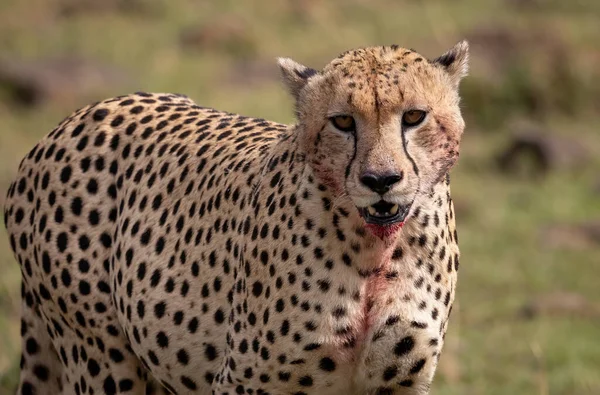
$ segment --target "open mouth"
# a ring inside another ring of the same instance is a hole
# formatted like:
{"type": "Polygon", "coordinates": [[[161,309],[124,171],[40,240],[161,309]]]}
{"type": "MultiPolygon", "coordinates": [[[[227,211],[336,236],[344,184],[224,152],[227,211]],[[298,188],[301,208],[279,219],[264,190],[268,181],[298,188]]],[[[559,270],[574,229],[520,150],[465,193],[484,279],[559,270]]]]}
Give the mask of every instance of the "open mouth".
{"type": "Polygon", "coordinates": [[[384,226],[392,225],[404,221],[410,209],[410,205],[401,205],[390,203],[382,200],[377,203],[367,207],[359,208],[360,213],[367,223],[375,225],[384,226]]]}

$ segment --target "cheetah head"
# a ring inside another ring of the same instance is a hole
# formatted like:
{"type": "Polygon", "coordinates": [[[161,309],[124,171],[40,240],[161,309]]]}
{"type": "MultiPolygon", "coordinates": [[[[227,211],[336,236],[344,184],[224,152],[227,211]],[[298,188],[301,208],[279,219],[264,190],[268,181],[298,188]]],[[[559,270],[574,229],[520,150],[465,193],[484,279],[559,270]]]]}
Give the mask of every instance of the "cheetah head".
{"type": "Polygon", "coordinates": [[[414,51],[394,46],[364,48],[343,53],[320,71],[301,65],[288,58],[279,58],[279,64],[284,81],[295,100],[301,146],[316,175],[334,192],[336,199],[350,199],[369,229],[381,238],[394,234],[409,219],[414,202],[426,197],[437,183],[442,181],[459,156],[459,143],[465,125],[459,107],[458,85],[468,70],[468,44],[464,40],[438,58],[430,61],[414,51]]]}

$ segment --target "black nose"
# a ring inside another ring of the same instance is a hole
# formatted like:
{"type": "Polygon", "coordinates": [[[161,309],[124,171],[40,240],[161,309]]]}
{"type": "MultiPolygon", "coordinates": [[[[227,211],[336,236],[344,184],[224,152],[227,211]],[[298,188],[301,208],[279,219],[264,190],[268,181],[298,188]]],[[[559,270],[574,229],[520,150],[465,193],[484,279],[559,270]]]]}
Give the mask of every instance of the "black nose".
{"type": "Polygon", "coordinates": [[[379,194],[384,194],[390,190],[395,183],[399,182],[402,178],[402,173],[392,173],[380,174],[370,173],[366,173],[360,177],[360,181],[366,186],[373,191],[379,194]]]}

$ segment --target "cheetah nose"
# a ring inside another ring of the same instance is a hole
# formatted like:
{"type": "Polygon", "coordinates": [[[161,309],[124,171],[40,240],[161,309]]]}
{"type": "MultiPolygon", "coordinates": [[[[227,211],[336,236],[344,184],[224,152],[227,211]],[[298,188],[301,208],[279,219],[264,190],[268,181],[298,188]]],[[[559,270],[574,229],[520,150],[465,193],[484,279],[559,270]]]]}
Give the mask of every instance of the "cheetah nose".
{"type": "Polygon", "coordinates": [[[373,191],[377,193],[382,195],[389,191],[393,186],[395,184],[402,180],[403,176],[403,172],[397,173],[390,173],[378,174],[370,172],[366,172],[360,177],[360,181],[367,187],[373,191]]]}

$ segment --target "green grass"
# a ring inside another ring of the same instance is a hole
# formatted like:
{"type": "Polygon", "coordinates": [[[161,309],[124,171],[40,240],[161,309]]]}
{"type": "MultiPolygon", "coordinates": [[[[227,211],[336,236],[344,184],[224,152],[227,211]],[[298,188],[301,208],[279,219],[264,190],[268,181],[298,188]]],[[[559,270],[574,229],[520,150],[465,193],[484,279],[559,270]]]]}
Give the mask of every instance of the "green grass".
{"type": "MultiPolygon", "coordinates": [[[[539,296],[555,292],[576,292],[596,307],[600,306],[600,246],[571,249],[541,242],[541,229],[554,224],[573,224],[600,219],[600,193],[593,188],[600,183],[600,134],[597,130],[600,103],[599,52],[597,44],[600,3],[594,0],[567,3],[558,0],[520,2],[545,5],[537,9],[510,5],[519,2],[507,0],[403,1],[382,0],[318,1],[194,1],[138,0],[145,7],[139,12],[98,11],[63,17],[56,10],[68,0],[0,0],[0,55],[33,60],[62,55],[77,55],[118,67],[131,76],[128,83],[93,94],[95,100],[136,90],[182,92],[203,105],[284,122],[292,122],[292,104],[278,81],[275,56],[288,56],[317,68],[348,48],[374,44],[399,44],[412,47],[429,57],[437,56],[464,36],[472,39],[472,73],[463,86],[463,107],[468,126],[463,140],[461,160],[453,172],[453,193],[458,209],[457,219],[462,253],[457,302],[450,325],[446,346],[432,394],[471,395],[487,394],[588,395],[600,393],[600,316],[567,313],[541,314],[525,319],[520,313],[523,307],[539,296]],[[541,181],[532,182],[498,173],[493,159],[508,143],[514,122],[525,119],[536,122],[544,132],[580,140],[591,154],[583,169],[559,169],[541,181]],[[178,39],[186,29],[211,27],[212,37],[203,48],[182,48],[178,39]],[[514,40],[507,48],[490,39],[481,43],[482,30],[514,40]]],[[[21,157],[65,116],[79,106],[86,105],[90,98],[48,102],[36,108],[19,108],[9,101],[9,93],[0,83],[0,205],[21,157]]],[[[0,393],[13,393],[17,378],[19,357],[19,269],[9,249],[4,227],[0,230],[0,393]]]]}

